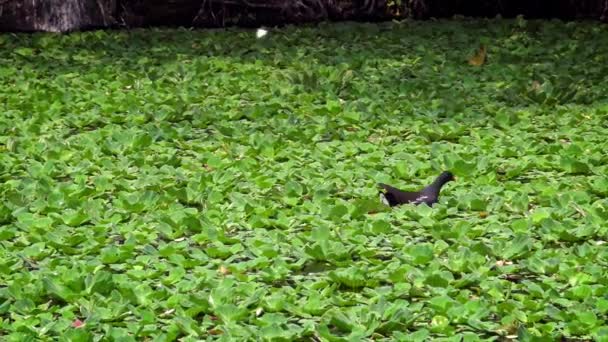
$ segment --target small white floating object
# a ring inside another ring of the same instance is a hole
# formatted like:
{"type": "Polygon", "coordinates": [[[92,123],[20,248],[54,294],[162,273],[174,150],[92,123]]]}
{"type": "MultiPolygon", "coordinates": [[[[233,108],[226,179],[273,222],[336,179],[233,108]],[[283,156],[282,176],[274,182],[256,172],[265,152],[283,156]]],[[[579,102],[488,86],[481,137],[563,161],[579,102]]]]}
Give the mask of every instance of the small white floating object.
{"type": "Polygon", "coordinates": [[[268,31],[262,28],[258,28],[256,32],[256,36],[258,39],[264,37],[268,32],[268,31]]]}

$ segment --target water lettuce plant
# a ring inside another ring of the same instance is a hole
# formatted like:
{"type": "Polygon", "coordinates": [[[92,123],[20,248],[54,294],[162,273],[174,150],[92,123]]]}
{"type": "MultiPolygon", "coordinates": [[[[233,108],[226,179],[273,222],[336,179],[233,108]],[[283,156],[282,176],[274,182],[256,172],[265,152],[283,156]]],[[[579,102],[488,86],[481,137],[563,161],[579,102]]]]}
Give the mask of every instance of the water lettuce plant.
{"type": "Polygon", "coordinates": [[[0,334],[5,341],[47,340],[78,341],[312,340],[331,341],[397,340],[491,341],[506,338],[530,341],[571,337],[608,340],[608,247],[608,167],[608,27],[592,23],[528,22],[521,19],[360,24],[347,23],[273,29],[258,40],[253,30],[170,30],[96,31],[63,35],[39,34],[0,35],[0,334]],[[434,207],[405,205],[391,210],[379,202],[376,183],[384,182],[408,190],[420,188],[446,169],[458,175],[434,207]],[[484,56],[470,63],[482,44],[484,56]]]}

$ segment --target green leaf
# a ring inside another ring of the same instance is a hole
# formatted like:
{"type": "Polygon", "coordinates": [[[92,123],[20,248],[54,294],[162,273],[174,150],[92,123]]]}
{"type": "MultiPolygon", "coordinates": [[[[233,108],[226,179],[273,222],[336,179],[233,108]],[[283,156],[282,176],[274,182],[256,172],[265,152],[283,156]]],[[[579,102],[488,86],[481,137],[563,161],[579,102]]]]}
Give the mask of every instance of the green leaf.
{"type": "Polygon", "coordinates": [[[598,300],[597,298],[596,306],[599,311],[604,314],[608,312],[608,299],[604,298],[599,298],[598,300]]]}
{"type": "Polygon", "coordinates": [[[389,222],[382,220],[377,220],[379,221],[374,221],[372,224],[372,232],[376,234],[386,234],[391,232],[392,231],[392,227],[389,222]]]}
{"type": "Polygon", "coordinates": [[[90,274],[86,276],[85,280],[85,284],[87,293],[99,293],[103,295],[107,295],[114,289],[114,285],[113,280],[111,273],[104,271],[99,271],[94,274],[90,274]]]}
{"type": "Polygon", "coordinates": [[[546,219],[550,218],[550,214],[551,215],[549,210],[545,208],[539,208],[535,210],[534,211],[531,216],[533,223],[537,224],[546,219]]]}
{"type": "Polygon", "coordinates": [[[414,264],[419,265],[425,264],[429,262],[434,259],[434,253],[432,247],[428,244],[419,244],[409,248],[408,251],[409,254],[413,259],[414,264]]]}
{"type": "Polygon", "coordinates": [[[453,279],[451,275],[446,275],[445,271],[440,273],[435,273],[428,276],[425,280],[425,281],[429,286],[433,287],[446,288],[453,279]]]}
{"type": "Polygon", "coordinates": [[[359,122],[361,118],[360,113],[351,111],[345,111],[342,116],[347,122],[352,123],[357,123],[359,122]]]}
{"type": "Polygon", "coordinates": [[[590,168],[587,164],[569,157],[562,157],[560,160],[560,165],[564,171],[573,174],[590,174],[590,168]]]}
{"type": "Polygon", "coordinates": [[[32,300],[28,298],[29,299],[22,299],[16,300],[14,304],[12,306],[13,309],[22,314],[28,314],[35,309],[36,305],[35,304],[32,300]]]}
{"type": "Polygon", "coordinates": [[[333,219],[340,219],[347,214],[348,214],[348,209],[346,206],[342,205],[337,205],[332,207],[329,213],[329,217],[333,219]]]}
{"type": "Polygon", "coordinates": [[[302,195],[303,191],[303,187],[298,183],[291,181],[289,181],[285,186],[285,190],[287,195],[290,196],[296,196],[298,197],[302,195]]]}
{"type": "Polygon", "coordinates": [[[88,331],[84,329],[80,328],[78,329],[70,329],[65,332],[60,338],[59,340],[63,342],[90,342],[94,341],[94,338],[92,334],[88,331]]]}
{"type": "Polygon", "coordinates": [[[43,286],[47,294],[60,300],[67,302],[71,301],[75,294],[68,287],[53,279],[49,278],[43,278],[42,281],[43,286]]]}
{"type": "Polygon", "coordinates": [[[20,47],[21,48],[17,48],[13,51],[17,54],[24,57],[28,57],[33,55],[34,54],[34,50],[30,48],[20,47]]]}
{"type": "Polygon", "coordinates": [[[502,251],[501,256],[504,260],[512,260],[523,257],[532,250],[532,240],[529,235],[525,234],[517,234],[513,240],[509,241],[506,248],[502,251]]]}
{"type": "Polygon", "coordinates": [[[91,219],[89,215],[86,213],[84,209],[75,210],[71,209],[67,209],[62,215],[62,216],[64,223],[68,225],[73,227],[78,226],[84,223],[89,221],[91,219]]]}
{"type": "Polygon", "coordinates": [[[450,330],[449,327],[449,321],[447,317],[439,315],[433,317],[430,323],[430,325],[431,331],[439,333],[444,333],[450,330]]]}

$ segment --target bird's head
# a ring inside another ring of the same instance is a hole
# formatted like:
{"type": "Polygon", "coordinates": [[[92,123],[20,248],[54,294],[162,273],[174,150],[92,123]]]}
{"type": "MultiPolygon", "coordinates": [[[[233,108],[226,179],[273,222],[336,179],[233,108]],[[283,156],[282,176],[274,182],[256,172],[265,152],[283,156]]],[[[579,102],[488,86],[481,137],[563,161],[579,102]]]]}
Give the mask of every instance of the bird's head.
{"type": "Polygon", "coordinates": [[[452,172],[448,171],[443,171],[438,178],[442,184],[446,183],[450,181],[455,181],[456,179],[456,177],[452,172]]]}

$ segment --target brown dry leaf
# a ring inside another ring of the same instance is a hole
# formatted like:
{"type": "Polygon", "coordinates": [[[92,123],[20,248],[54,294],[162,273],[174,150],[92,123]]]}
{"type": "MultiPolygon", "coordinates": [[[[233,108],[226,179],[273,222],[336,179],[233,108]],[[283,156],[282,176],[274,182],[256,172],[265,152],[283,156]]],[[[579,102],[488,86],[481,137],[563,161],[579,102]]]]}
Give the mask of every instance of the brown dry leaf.
{"type": "Polygon", "coordinates": [[[518,329],[518,325],[514,324],[508,324],[510,325],[505,325],[500,327],[496,332],[502,335],[506,335],[505,338],[508,336],[516,335],[518,329]]]}
{"type": "Polygon", "coordinates": [[[215,328],[208,330],[208,333],[211,335],[219,335],[223,334],[223,331],[219,329],[215,328]]]}
{"type": "Polygon", "coordinates": [[[485,63],[486,57],[486,47],[482,44],[480,47],[473,56],[469,58],[468,62],[470,65],[477,66],[481,66],[485,63]]]}
{"type": "Polygon", "coordinates": [[[160,314],[161,317],[164,317],[172,315],[175,311],[175,309],[171,309],[167,310],[160,314]]]}
{"type": "Polygon", "coordinates": [[[496,262],[496,266],[502,267],[503,266],[508,265],[512,265],[513,263],[512,261],[504,260],[497,260],[496,262]]]}
{"type": "Polygon", "coordinates": [[[519,283],[524,277],[520,275],[516,274],[507,274],[502,277],[502,278],[508,281],[514,282],[515,283],[519,283]]]}
{"type": "Polygon", "coordinates": [[[223,275],[225,275],[230,274],[230,270],[226,267],[223,265],[222,264],[219,268],[219,272],[223,275]]]}
{"type": "Polygon", "coordinates": [[[372,143],[376,143],[382,140],[382,137],[375,135],[370,135],[367,139],[368,141],[372,143]]]}
{"type": "Polygon", "coordinates": [[[534,80],[536,81],[533,81],[531,86],[532,90],[537,92],[541,90],[541,85],[538,81],[534,80]]]}

